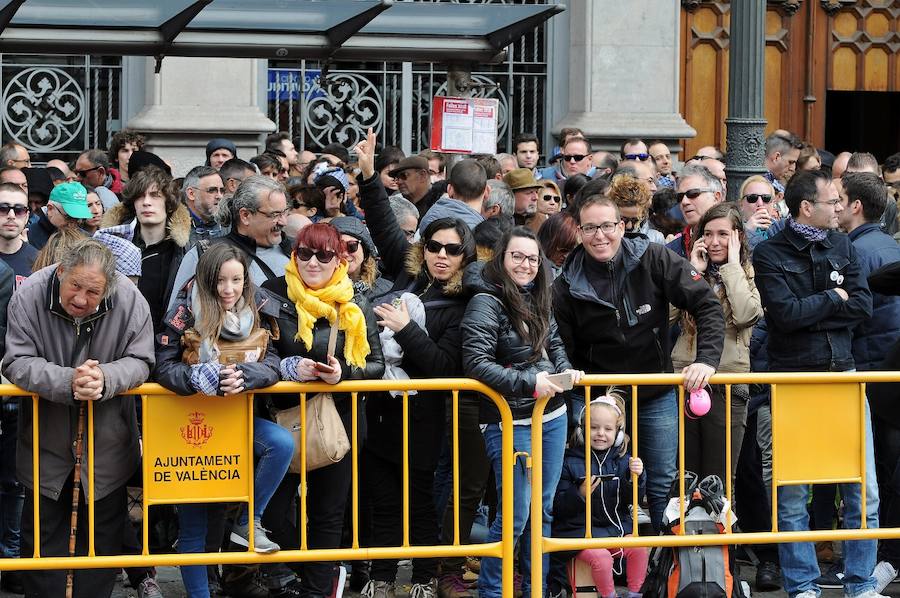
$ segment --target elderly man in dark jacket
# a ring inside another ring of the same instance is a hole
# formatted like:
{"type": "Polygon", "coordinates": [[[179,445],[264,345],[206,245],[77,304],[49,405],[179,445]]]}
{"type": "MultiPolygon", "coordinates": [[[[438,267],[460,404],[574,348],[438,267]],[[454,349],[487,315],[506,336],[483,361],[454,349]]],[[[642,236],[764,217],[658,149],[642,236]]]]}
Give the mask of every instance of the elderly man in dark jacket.
{"type": "MultiPolygon", "coordinates": [[[[24,282],[10,302],[10,311],[18,315],[8,325],[3,372],[15,385],[38,395],[39,423],[32,420],[31,399],[21,399],[17,453],[17,476],[26,488],[22,522],[22,554],[31,554],[34,549],[33,511],[34,483],[40,483],[40,555],[67,557],[79,412],[86,401],[94,401],[94,488],[86,487],[88,458],[83,459],[81,492],[77,553],[86,554],[88,541],[85,499],[92,492],[95,510],[94,533],[96,554],[121,554],[127,515],[126,482],[137,469],[141,455],[133,398],[117,395],[146,381],[154,364],[153,333],[148,305],[135,286],[115,271],[115,260],[110,251],[98,241],[87,239],[79,242],[60,263],[38,271],[24,282]],[[39,481],[34,480],[32,467],[34,431],[39,430],[40,467],[39,481]]],[[[115,580],[115,569],[78,570],[75,575],[75,596],[110,596],[115,580]]],[[[63,596],[65,571],[35,571],[24,574],[27,596],[63,596]]]]}
{"type": "MultiPolygon", "coordinates": [[[[697,361],[683,369],[685,389],[703,388],[718,366],[724,342],[724,318],[720,304],[711,288],[688,262],[670,250],[645,238],[624,238],[624,226],[616,204],[601,196],[590,196],[577,213],[583,244],[571,253],[554,285],[554,307],[557,324],[573,367],[589,373],[659,373],[672,371],[668,330],[669,303],[690,313],[697,323],[697,361]]],[[[654,526],[660,527],[669,489],[676,476],[678,405],[674,389],[664,386],[641,386],[638,392],[638,438],[647,473],[647,497],[654,526]]]]}

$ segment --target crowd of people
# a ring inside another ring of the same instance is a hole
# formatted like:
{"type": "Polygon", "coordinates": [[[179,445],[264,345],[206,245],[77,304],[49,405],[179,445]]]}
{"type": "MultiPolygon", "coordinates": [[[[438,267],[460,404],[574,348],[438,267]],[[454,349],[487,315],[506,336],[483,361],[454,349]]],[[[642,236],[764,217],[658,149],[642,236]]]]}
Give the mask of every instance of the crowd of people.
{"type": "MultiPolygon", "coordinates": [[[[584,537],[584,504],[590,499],[592,537],[629,536],[638,523],[666,530],[665,510],[677,472],[679,402],[672,386],[641,386],[637,391],[637,430],[631,430],[632,393],[612,387],[570,390],[586,374],[679,372],[686,392],[706,390],[712,401],[708,415],[684,422],[685,468],[700,477],[731,475],[742,530],[771,530],[772,419],[768,386],[708,384],[714,372],[876,370],[899,366],[900,153],[880,163],[870,153],[829,154],[780,129],[767,137],[762,174],[746,178],[733,201],[726,201],[727,177],[723,153],[711,146],[680,163],[664,142],[628,139],[617,152],[595,151],[581,130],[564,129],[557,147],[543,153],[535,135],[517,135],[513,154],[452,157],[429,151],[407,156],[397,147],[380,147],[373,132],[352,149],[333,143],[317,153],[299,149],[285,132],[268,136],[263,153],[245,161],[229,139],[210,139],[205,160],[179,179],[136,131],[117,132],[106,151],[90,148],[69,164],[57,159],[33,168],[27,149],[12,142],[0,147],[0,327],[3,376],[39,398],[37,429],[29,398],[4,398],[0,436],[0,551],[9,559],[33,554],[35,509],[39,507],[41,557],[68,556],[73,512],[85,519],[84,404],[94,400],[94,548],[97,555],[140,553],[140,542],[128,515],[128,487],[140,486],[141,410],[127,390],[152,380],[179,395],[235,396],[285,382],[471,377],[500,393],[513,414],[513,513],[502,509],[502,427],[498,408],[485,398],[461,392],[453,415],[449,391],[387,392],[360,393],[355,411],[349,393],[316,395],[348,437],[357,424],[360,462],[359,543],[370,547],[402,545],[404,507],[409,511],[409,544],[431,546],[460,542],[500,540],[503,518],[512,518],[521,592],[530,593],[530,525],[540,525],[545,536],[584,537]],[[533,408],[544,398],[542,462],[531,462],[533,408]],[[530,521],[531,467],[541,467],[542,522],[530,521]],[[453,493],[453,419],[458,427],[458,493],[453,493]],[[33,479],[33,437],[39,433],[40,481],[33,479]],[[726,414],[730,409],[731,463],[725,462],[726,414]],[[639,458],[631,457],[630,436],[640,437],[639,458]],[[634,494],[641,500],[638,521],[631,516],[634,494]],[[404,416],[408,418],[408,454],[403,453],[404,416]]],[[[299,547],[301,528],[310,550],[347,547],[351,531],[351,461],[340,455],[308,471],[301,489],[295,438],[277,415],[296,406],[296,396],[261,392],[254,402],[254,506],[210,504],[151,509],[155,549],[191,553],[247,549],[266,554],[299,547]],[[299,512],[299,491],[306,493],[306,521],[299,512]]],[[[866,527],[897,527],[900,503],[900,430],[891,385],[869,385],[870,417],[865,420],[866,484],[814,485],[778,489],[779,530],[859,528],[865,495],[866,527]]],[[[823,587],[842,587],[849,598],[878,598],[900,569],[898,540],[853,540],[838,550],[829,542],[756,547],[756,590],[784,589],[791,598],[816,598],[823,587]]],[[[182,566],[181,575],[189,597],[340,596],[347,571],[349,587],[371,598],[392,598],[397,592],[398,560],[311,562],[256,566],[182,566]]],[[[544,555],[542,596],[567,595],[569,559],[587,563],[600,596],[615,597],[614,571],[626,572],[628,598],[638,598],[648,567],[648,550],[631,548],[544,555]]],[[[412,559],[410,597],[501,597],[500,559],[412,559]]],[[[67,571],[3,572],[2,589],[38,597],[63,595],[67,571]]],[[[110,596],[118,572],[101,568],[74,572],[74,596],[110,596]]],[[[163,596],[152,567],[124,571],[141,598],[163,596]]],[[[87,525],[76,531],[76,554],[87,554],[87,525]]]]}

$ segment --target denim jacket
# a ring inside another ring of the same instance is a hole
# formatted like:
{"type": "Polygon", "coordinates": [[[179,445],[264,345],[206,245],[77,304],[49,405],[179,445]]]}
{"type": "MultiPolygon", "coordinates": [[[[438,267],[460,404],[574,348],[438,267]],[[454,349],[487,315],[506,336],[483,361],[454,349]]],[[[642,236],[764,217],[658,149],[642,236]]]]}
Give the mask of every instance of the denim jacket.
{"type": "Polygon", "coordinates": [[[852,353],[852,328],[872,314],[872,296],[861,270],[857,255],[847,235],[832,230],[822,242],[810,242],[787,226],[782,231],[755,248],[753,259],[757,284],[765,311],[769,335],[768,349],[771,369],[775,371],[843,371],[854,368],[852,353]],[[835,290],[841,287],[850,297],[845,302],[835,290]]]}

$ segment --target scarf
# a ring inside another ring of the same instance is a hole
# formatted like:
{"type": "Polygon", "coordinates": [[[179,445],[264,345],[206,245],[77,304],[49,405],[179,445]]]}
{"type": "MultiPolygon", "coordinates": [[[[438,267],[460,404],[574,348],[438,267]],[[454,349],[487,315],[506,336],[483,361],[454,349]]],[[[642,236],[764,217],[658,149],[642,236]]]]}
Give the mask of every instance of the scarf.
{"type": "Polygon", "coordinates": [[[337,325],[338,329],[344,331],[344,356],[347,363],[364,369],[370,348],[367,338],[365,318],[360,307],[351,301],[354,295],[353,286],[347,274],[347,263],[341,263],[337,268],[325,287],[317,290],[309,289],[300,277],[296,262],[296,255],[292,254],[291,258],[285,268],[285,277],[288,289],[288,298],[294,302],[298,315],[298,329],[295,339],[303,342],[307,350],[311,350],[313,341],[313,327],[319,318],[326,318],[332,326],[337,325]],[[339,319],[336,305],[340,305],[339,319]]]}
{"type": "MultiPolygon", "coordinates": [[[[233,308],[224,312],[223,322],[220,337],[227,341],[238,341],[248,338],[253,330],[256,319],[253,311],[241,297],[233,308]]],[[[215,343],[211,343],[209,338],[202,338],[199,350],[199,363],[217,362],[219,357],[219,350],[215,343]]],[[[191,308],[196,323],[201,317],[201,307],[198,294],[198,287],[194,283],[191,290],[191,308]]]]}
{"type": "Polygon", "coordinates": [[[828,231],[823,229],[808,225],[799,223],[793,218],[788,219],[788,225],[798,234],[808,241],[813,242],[821,242],[827,237],[828,231]]]}

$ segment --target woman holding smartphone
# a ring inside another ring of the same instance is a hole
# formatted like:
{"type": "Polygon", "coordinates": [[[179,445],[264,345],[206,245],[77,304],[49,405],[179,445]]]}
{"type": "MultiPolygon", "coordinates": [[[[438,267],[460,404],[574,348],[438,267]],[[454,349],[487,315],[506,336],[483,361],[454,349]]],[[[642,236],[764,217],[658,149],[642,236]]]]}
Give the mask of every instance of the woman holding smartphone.
{"type": "MultiPolygon", "coordinates": [[[[552,373],[567,373],[570,383],[579,382],[584,372],[572,370],[551,311],[550,269],[544,265],[544,257],[533,231],[523,227],[517,227],[500,238],[491,261],[474,263],[467,268],[464,281],[467,290],[473,293],[462,321],[462,352],[465,375],[483,382],[504,396],[512,410],[514,451],[531,453],[531,417],[536,402],[540,397],[551,396],[542,416],[543,460],[542,464],[543,536],[550,536],[552,517],[551,509],[562,467],[567,433],[566,403],[562,394],[562,381],[553,382],[552,373]]],[[[514,470],[514,513],[503,513],[500,505],[488,536],[487,542],[500,541],[503,517],[513,517],[513,531],[515,539],[522,535],[530,510],[530,475],[518,462],[514,470]]],[[[502,491],[502,433],[496,408],[491,404],[484,404],[482,412],[486,450],[494,468],[498,497],[502,491]]],[[[501,559],[484,557],[479,578],[479,596],[486,598],[501,598],[501,559]]],[[[530,539],[527,535],[522,538],[524,595],[529,595],[530,573],[530,539]]],[[[549,558],[545,557],[541,595],[545,593],[549,558]]]]}
{"type": "MultiPolygon", "coordinates": [[[[305,226],[298,234],[291,259],[285,269],[285,276],[267,281],[263,287],[279,296],[280,309],[277,321],[280,334],[275,344],[281,358],[281,373],[284,380],[333,384],[349,379],[380,379],[385,370],[375,317],[367,301],[354,291],[342,254],[346,249],[338,231],[327,222],[305,226]],[[338,328],[332,355],[328,352],[332,327],[338,328]]],[[[307,472],[307,540],[309,549],[339,548],[341,540],[345,508],[351,481],[351,459],[345,457],[340,462],[307,472]]],[[[266,523],[282,546],[298,548],[299,535],[289,518],[299,483],[299,475],[289,473],[273,498],[266,523]]],[[[333,562],[311,562],[296,565],[301,579],[301,595],[306,596],[326,596],[332,593],[336,568],[333,562]]],[[[334,395],[335,405],[351,440],[351,406],[349,394],[334,395]]],[[[285,408],[297,405],[297,396],[272,395],[277,407],[285,408]]]]}

